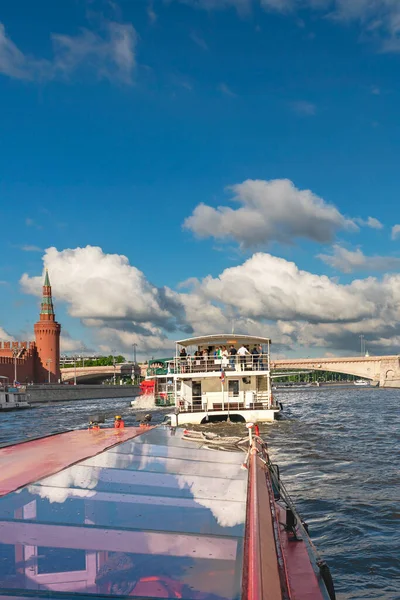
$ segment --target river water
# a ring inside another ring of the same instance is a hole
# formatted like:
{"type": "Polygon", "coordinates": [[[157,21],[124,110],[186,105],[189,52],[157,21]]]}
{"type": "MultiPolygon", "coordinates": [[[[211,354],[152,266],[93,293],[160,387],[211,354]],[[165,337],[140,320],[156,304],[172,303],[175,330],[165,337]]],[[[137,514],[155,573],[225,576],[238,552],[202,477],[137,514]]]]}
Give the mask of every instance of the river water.
{"type": "MultiPolygon", "coordinates": [[[[283,418],[275,423],[262,426],[261,433],[268,443],[273,460],[280,465],[282,478],[300,513],[309,526],[311,538],[331,568],[337,593],[338,600],[400,600],[400,483],[399,460],[400,436],[400,390],[358,389],[321,389],[276,392],[284,407],[283,418]]],[[[0,445],[63,430],[86,427],[90,416],[100,411],[107,416],[106,424],[111,425],[116,414],[122,415],[127,425],[137,425],[137,418],[149,411],[149,405],[145,403],[131,409],[128,398],[118,399],[90,400],[43,406],[18,413],[5,413],[0,415],[0,445]]],[[[206,428],[229,435],[245,434],[244,425],[215,424],[206,428]]],[[[161,422],[167,410],[153,410],[153,423],[161,422]]]]}

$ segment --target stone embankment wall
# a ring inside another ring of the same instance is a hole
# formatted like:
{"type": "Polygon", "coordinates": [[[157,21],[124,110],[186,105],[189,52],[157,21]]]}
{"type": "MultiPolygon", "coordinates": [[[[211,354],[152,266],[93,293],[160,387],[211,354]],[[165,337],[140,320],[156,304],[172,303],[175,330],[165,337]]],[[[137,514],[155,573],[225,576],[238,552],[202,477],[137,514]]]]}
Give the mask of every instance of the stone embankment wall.
{"type": "Polygon", "coordinates": [[[33,404],[40,403],[45,403],[67,401],[73,401],[89,399],[116,398],[133,398],[139,395],[140,391],[139,386],[103,385],[78,385],[74,386],[68,385],[33,385],[27,387],[28,401],[33,404]]]}

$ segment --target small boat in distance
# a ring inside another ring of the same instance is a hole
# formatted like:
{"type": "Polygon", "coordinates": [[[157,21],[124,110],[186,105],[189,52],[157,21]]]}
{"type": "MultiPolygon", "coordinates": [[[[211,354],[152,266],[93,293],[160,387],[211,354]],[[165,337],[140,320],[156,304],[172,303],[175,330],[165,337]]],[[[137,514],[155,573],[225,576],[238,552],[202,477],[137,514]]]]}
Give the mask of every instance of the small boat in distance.
{"type": "Polygon", "coordinates": [[[155,381],[155,396],[157,397],[160,388],[175,407],[174,412],[165,418],[174,426],[181,424],[204,424],[210,422],[229,420],[237,422],[272,422],[280,411],[280,406],[272,396],[270,370],[270,339],[258,336],[227,334],[216,334],[177,341],[175,357],[164,362],[162,369],[158,360],[149,366],[146,379],[155,381]]]}
{"type": "Polygon", "coordinates": [[[0,376],[0,411],[7,411],[24,409],[31,408],[31,405],[25,400],[27,399],[26,388],[18,384],[10,387],[8,377],[0,376]]]}
{"type": "Polygon", "coordinates": [[[359,386],[370,386],[370,381],[365,380],[361,379],[358,379],[354,381],[354,385],[359,386]]]}

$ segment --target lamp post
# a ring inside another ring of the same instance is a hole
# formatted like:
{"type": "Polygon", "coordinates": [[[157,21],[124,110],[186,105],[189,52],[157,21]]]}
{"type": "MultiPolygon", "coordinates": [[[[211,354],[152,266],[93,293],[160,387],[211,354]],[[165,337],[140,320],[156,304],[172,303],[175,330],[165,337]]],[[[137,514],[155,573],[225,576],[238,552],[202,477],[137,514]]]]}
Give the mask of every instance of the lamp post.
{"type": "Polygon", "coordinates": [[[116,384],[116,360],[114,355],[113,357],[113,366],[114,370],[113,381],[114,387],[116,384]]]}
{"type": "Polygon", "coordinates": [[[74,356],[74,385],[78,384],[77,383],[76,378],[76,356],[74,356]]]}
{"type": "Polygon", "coordinates": [[[137,344],[135,343],[132,344],[133,348],[133,384],[135,384],[136,380],[136,352],[137,344]]]}
{"type": "Polygon", "coordinates": [[[360,336],[361,353],[360,351],[362,357],[365,352],[364,349],[364,335],[360,335],[359,338],[360,336]]]}
{"type": "Polygon", "coordinates": [[[14,363],[14,385],[16,385],[17,381],[17,352],[15,349],[13,353],[14,363]]]}
{"type": "Polygon", "coordinates": [[[48,358],[46,361],[48,373],[48,382],[50,385],[51,381],[51,375],[50,366],[53,360],[48,358]]]}

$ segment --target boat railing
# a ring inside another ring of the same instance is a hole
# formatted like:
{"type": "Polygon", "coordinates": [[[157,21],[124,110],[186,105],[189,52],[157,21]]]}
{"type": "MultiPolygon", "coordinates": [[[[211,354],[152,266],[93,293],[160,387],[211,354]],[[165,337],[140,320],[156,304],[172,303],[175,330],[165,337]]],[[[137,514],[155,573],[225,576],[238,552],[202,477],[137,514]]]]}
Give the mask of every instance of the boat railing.
{"type": "Polygon", "coordinates": [[[151,366],[147,371],[147,376],[166,376],[176,374],[222,372],[221,371],[243,373],[254,371],[268,371],[268,354],[261,354],[257,355],[249,354],[251,355],[239,356],[235,355],[226,357],[202,356],[181,356],[174,359],[168,363],[164,369],[151,369],[151,366]]]}
{"type": "Polygon", "coordinates": [[[207,400],[200,396],[191,398],[179,397],[177,406],[179,407],[180,412],[186,413],[207,412],[217,412],[223,410],[238,410],[242,411],[251,410],[266,410],[274,406],[268,399],[267,392],[261,396],[255,395],[252,401],[248,401],[238,396],[230,395],[225,397],[223,401],[221,400],[217,403],[214,401],[210,407],[207,400]]]}

